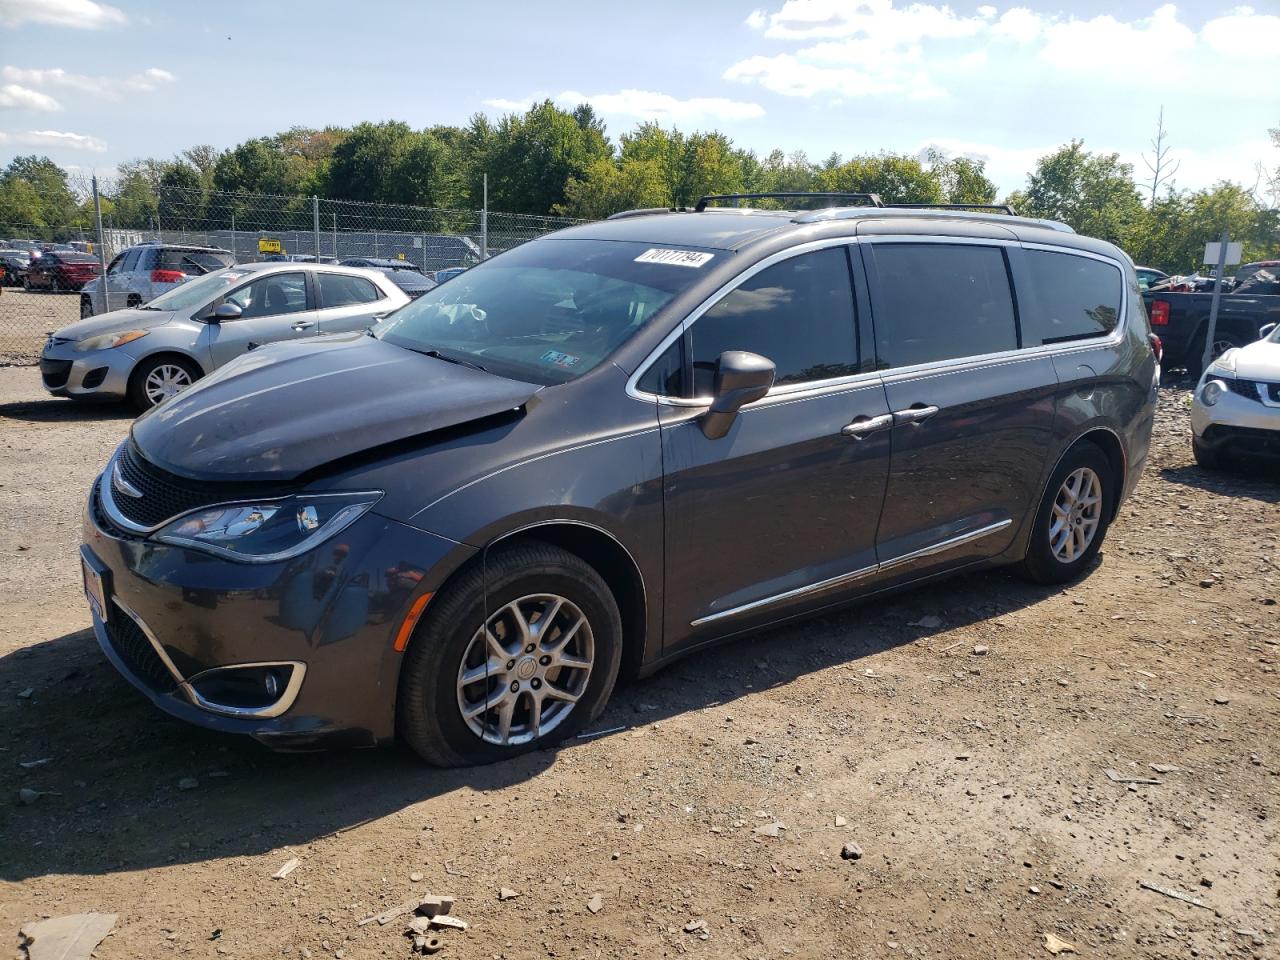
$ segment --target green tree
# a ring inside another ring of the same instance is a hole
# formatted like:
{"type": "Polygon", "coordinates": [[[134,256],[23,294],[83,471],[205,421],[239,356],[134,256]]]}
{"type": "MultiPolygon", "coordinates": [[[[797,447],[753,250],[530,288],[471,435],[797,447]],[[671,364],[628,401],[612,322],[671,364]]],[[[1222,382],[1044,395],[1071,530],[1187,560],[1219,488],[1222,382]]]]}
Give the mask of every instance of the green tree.
{"type": "Polygon", "coordinates": [[[964,157],[951,157],[931,147],[926,154],[927,170],[938,179],[946,203],[990,205],[995,202],[998,191],[997,185],[985,175],[985,163],[981,160],[964,157]]]}
{"type": "Polygon", "coordinates": [[[876,193],[887,203],[941,203],[946,201],[940,176],[925,168],[918,158],[890,153],[857,156],[832,168],[824,168],[817,177],[822,190],[837,192],[876,193]]]}
{"type": "Polygon", "coordinates": [[[567,112],[558,108],[548,99],[521,115],[506,115],[499,121],[485,150],[485,171],[489,176],[491,208],[518,213],[543,214],[566,202],[566,186],[570,179],[583,179],[596,160],[612,158],[612,151],[601,126],[583,111],[567,112]]]}
{"type": "Polygon", "coordinates": [[[15,157],[0,175],[0,229],[12,236],[18,236],[27,231],[39,232],[43,238],[55,239],[55,233],[75,223],[79,206],[77,198],[71,189],[65,171],[47,157],[29,155],[15,157]]]}
{"type": "Polygon", "coordinates": [[[617,163],[607,159],[596,160],[583,178],[572,178],[566,186],[566,201],[554,208],[554,213],[586,219],[600,219],[623,210],[641,208],[664,207],[670,204],[670,196],[661,165],[655,160],[623,160],[617,163]]]}
{"type": "Polygon", "coordinates": [[[200,172],[195,166],[180,160],[165,165],[159,179],[156,195],[161,225],[167,229],[193,230],[202,227],[206,211],[206,195],[200,172]]]}
{"type": "Polygon", "coordinates": [[[1139,240],[1146,224],[1145,210],[1133,176],[1132,165],[1120,162],[1118,154],[1092,154],[1084,150],[1082,141],[1073,141],[1053,153],[1041,158],[1028,178],[1026,192],[1017,198],[1015,208],[1022,214],[1062,221],[1078,232],[1110,241],[1126,249],[1139,240]]]}

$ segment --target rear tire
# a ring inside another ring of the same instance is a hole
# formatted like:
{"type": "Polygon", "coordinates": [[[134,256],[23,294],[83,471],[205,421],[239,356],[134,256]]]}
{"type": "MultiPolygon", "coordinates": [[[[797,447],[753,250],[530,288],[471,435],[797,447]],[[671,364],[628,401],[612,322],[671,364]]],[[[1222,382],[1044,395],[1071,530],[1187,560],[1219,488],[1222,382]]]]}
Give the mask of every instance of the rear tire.
{"type": "Polygon", "coordinates": [[[135,294],[130,294],[125,305],[129,309],[135,309],[141,306],[141,298],[135,294]]]}
{"type": "Polygon", "coordinates": [[[80,319],[86,319],[93,316],[93,306],[91,298],[87,295],[82,295],[80,299],[80,319]]]}
{"type": "Polygon", "coordinates": [[[131,374],[128,389],[128,398],[139,412],[144,412],[169,398],[157,395],[157,387],[160,382],[181,383],[182,377],[178,374],[185,374],[186,383],[178,389],[185,389],[200,379],[201,371],[190,361],[181,357],[170,355],[161,355],[141,361],[131,374]]]}
{"type": "Polygon", "coordinates": [[[1198,466],[1208,470],[1217,470],[1222,468],[1222,459],[1219,453],[1213,449],[1201,443],[1199,439],[1193,436],[1192,441],[1193,456],[1198,466]]]}
{"type": "Polygon", "coordinates": [[[1108,528],[1118,487],[1110,462],[1101,449],[1092,442],[1086,441],[1078,444],[1065,454],[1049,480],[1032,528],[1026,554],[1016,569],[1023,578],[1039,584],[1057,584],[1073,580],[1083,572],[1098,553],[1108,528]]]}
{"type": "Polygon", "coordinates": [[[415,633],[402,665],[397,703],[397,727],[400,737],[424,760],[436,766],[452,767],[492,763],[552,745],[581,731],[602,712],[614,687],[621,663],[622,627],[616,600],[599,574],[580,557],[546,543],[528,542],[494,549],[483,564],[476,563],[434,597],[415,633]],[[476,713],[474,707],[494,702],[502,705],[476,713]],[[573,703],[562,699],[561,688],[577,698],[573,703]],[[535,612],[513,618],[512,609],[535,612]],[[466,682],[465,671],[483,670],[466,682]],[[504,704],[506,708],[506,736],[502,732],[504,704]],[[464,703],[471,706],[472,716],[464,716],[464,703]]]}

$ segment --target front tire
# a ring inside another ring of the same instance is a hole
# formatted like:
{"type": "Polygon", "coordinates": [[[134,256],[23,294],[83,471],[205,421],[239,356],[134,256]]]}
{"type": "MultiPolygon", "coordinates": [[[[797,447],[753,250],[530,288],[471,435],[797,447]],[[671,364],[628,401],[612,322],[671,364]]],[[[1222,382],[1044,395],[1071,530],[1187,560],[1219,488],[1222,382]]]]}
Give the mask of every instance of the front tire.
{"type": "Polygon", "coordinates": [[[143,412],[171,398],[191,386],[201,375],[199,369],[190,361],[180,357],[161,355],[140,362],[131,375],[128,388],[128,397],[136,409],[143,412]]]}
{"type": "Polygon", "coordinates": [[[496,548],[433,598],[414,635],[402,667],[397,705],[398,734],[421,758],[436,766],[451,767],[491,763],[552,745],[581,731],[601,713],[615,685],[621,661],[622,627],[616,600],[599,574],[580,557],[548,544],[529,542],[496,548]]]}
{"type": "Polygon", "coordinates": [[[1199,439],[1193,436],[1192,441],[1193,455],[1197,465],[1204,469],[1211,470],[1219,470],[1222,465],[1220,453],[1202,443],[1199,439]]]}
{"type": "Polygon", "coordinates": [[[1018,566],[1018,572],[1027,579],[1039,584],[1059,584],[1075,579],[1086,569],[1100,549],[1110,521],[1118,485],[1113,479],[1111,464],[1101,449],[1093,443],[1085,441],[1076,445],[1064,456],[1050,479],[1035,519],[1025,557],[1018,566]]]}

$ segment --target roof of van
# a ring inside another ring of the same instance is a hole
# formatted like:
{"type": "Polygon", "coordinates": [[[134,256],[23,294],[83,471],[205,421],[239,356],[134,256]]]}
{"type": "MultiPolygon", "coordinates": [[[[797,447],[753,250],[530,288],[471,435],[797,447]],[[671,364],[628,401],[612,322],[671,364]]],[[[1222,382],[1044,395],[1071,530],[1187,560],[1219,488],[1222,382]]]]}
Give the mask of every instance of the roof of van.
{"type": "Polygon", "coordinates": [[[720,250],[738,251],[763,239],[791,231],[799,232],[817,225],[830,225],[823,235],[881,235],[960,236],[996,238],[1074,248],[1115,257],[1118,248],[1104,241],[1079,235],[1057,222],[1001,214],[946,210],[911,209],[887,207],[837,207],[808,211],[711,208],[701,211],[633,211],[617,218],[574,226],[545,236],[549,238],[629,241],[720,250]]]}

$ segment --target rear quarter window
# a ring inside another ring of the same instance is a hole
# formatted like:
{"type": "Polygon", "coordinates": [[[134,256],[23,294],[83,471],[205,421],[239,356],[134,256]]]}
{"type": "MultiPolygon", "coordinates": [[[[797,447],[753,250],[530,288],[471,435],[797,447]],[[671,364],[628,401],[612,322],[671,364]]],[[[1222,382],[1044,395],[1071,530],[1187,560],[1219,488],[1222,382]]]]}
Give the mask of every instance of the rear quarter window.
{"type": "Polygon", "coordinates": [[[1027,272],[1035,293],[1035,307],[1023,319],[1024,342],[1028,346],[1060,343],[1105,335],[1116,329],[1122,303],[1123,277],[1119,268],[1106,262],[1072,254],[1025,249],[1024,256],[1027,272]]]}

